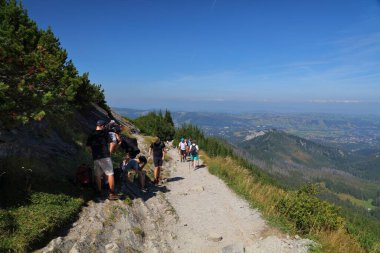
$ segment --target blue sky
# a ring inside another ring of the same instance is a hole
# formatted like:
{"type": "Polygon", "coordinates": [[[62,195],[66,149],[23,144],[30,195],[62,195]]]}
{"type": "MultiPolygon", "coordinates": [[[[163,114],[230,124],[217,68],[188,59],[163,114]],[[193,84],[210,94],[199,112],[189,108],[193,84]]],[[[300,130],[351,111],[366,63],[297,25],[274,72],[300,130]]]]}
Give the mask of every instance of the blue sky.
{"type": "Polygon", "coordinates": [[[316,1],[290,0],[243,1],[211,0],[192,1],[120,0],[24,0],[23,4],[31,18],[43,29],[50,26],[81,73],[89,71],[91,81],[102,85],[106,94],[106,99],[111,106],[144,109],[167,108],[171,110],[248,112],[259,111],[302,112],[307,111],[361,113],[379,113],[380,103],[380,0],[320,0],[316,1]]]}

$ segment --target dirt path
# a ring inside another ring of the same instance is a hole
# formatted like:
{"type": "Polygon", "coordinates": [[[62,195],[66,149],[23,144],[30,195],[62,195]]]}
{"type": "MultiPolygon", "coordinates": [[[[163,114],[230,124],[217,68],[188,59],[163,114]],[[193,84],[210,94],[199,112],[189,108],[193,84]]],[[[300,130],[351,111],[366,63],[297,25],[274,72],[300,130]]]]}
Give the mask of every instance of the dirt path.
{"type": "MultiPolygon", "coordinates": [[[[78,219],[65,233],[51,241],[48,245],[37,252],[68,252],[72,253],[81,252],[178,252],[194,253],[223,252],[247,253],[254,252],[276,253],[281,252],[290,253],[307,252],[307,246],[312,241],[300,239],[291,239],[268,227],[257,211],[249,207],[247,203],[238,197],[228,189],[222,181],[208,173],[207,167],[203,167],[196,170],[189,168],[189,164],[179,162],[176,150],[172,149],[168,153],[173,159],[164,165],[163,175],[167,175],[166,184],[157,187],[151,186],[148,193],[141,193],[139,197],[130,202],[122,200],[112,201],[90,201],[80,214],[78,219]]],[[[143,140],[139,137],[140,146],[146,150],[143,140]]]]}
{"type": "Polygon", "coordinates": [[[268,227],[258,211],[251,209],[247,203],[235,194],[218,178],[210,174],[205,166],[195,169],[189,166],[189,162],[180,162],[176,150],[172,150],[168,153],[175,159],[174,163],[170,168],[171,179],[169,179],[168,187],[170,191],[166,193],[166,198],[171,204],[176,211],[179,218],[172,231],[177,237],[172,246],[175,252],[219,252],[222,250],[228,252],[307,252],[307,246],[310,242],[309,240],[293,239],[281,235],[275,230],[268,227]],[[233,248],[236,251],[226,251],[233,248]]]}

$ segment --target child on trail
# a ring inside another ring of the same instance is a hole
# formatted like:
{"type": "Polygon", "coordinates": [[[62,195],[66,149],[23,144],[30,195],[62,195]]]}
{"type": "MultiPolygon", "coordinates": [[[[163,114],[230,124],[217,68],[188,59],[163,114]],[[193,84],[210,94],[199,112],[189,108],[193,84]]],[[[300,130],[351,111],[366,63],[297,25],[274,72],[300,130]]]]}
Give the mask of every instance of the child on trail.
{"type": "Polygon", "coordinates": [[[131,158],[129,154],[128,153],[122,163],[123,178],[123,182],[125,182],[127,176],[129,171],[133,170],[138,176],[140,184],[142,190],[146,190],[145,185],[145,171],[143,171],[143,169],[147,163],[147,161],[146,157],[142,155],[137,158],[133,159],[131,158]]]}
{"type": "Polygon", "coordinates": [[[181,162],[185,162],[186,160],[186,154],[187,144],[184,139],[185,138],[181,138],[180,141],[179,146],[178,144],[179,153],[181,158],[181,162]]]}
{"type": "Polygon", "coordinates": [[[154,169],[154,184],[158,184],[159,182],[160,177],[160,173],[164,158],[166,152],[165,149],[165,144],[161,141],[159,137],[156,137],[155,142],[153,142],[150,146],[149,151],[149,155],[150,157],[153,153],[153,159],[155,168],[154,169]]]}
{"type": "Polygon", "coordinates": [[[103,173],[107,176],[108,180],[109,188],[109,199],[113,200],[118,198],[114,191],[114,174],[112,162],[111,157],[111,149],[110,145],[111,139],[107,128],[108,126],[104,120],[98,120],[96,125],[96,129],[89,135],[87,139],[86,146],[90,147],[91,149],[94,162],[94,169],[96,180],[98,195],[102,194],[101,193],[101,177],[103,173]]]}
{"type": "Polygon", "coordinates": [[[199,164],[199,148],[197,144],[196,146],[196,141],[194,140],[193,139],[192,144],[189,149],[190,157],[190,158],[192,162],[192,165],[195,169],[196,167],[196,161],[198,161],[198,166],[199,164]]]}

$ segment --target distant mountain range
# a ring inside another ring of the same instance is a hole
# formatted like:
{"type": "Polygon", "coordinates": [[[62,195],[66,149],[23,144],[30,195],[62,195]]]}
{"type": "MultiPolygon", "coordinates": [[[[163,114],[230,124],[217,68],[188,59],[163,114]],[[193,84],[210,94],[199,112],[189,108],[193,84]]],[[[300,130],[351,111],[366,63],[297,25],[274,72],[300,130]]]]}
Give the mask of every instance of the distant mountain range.
{"type": "MultiPolygon", "coordinates": [[[[363,196],[375,196],[380,189],[380,118],[376,116],[356,116],[321,114],[279,114],[271,113],[249,114],[230,114],[199,112],[172,112],[173,121],[178,125],[189,123],[199,126],[208,135],[222,138],[236,146],[236,151],[273,176],[284,186],[295,187],[310,182],[323,182],[331,191],[348,193],[359,198],[363,196]]],[[[135,118],[147,113],[149,111],[114,108],[119,113],[131,118],[135,118]]]]}
{"type": "Polygon", "coordinates": [[[237,146],[249,155],[251,159],[256,161],[266,168],[287,171],[305,171],[305,175],[311,176],[314,174],[319,175],[334,171],[335,174],[346,174],[370,180],[380,180],[380,170],[378,170],[380,163],[380,155],[375,155],[365,156],[343,150],[339,148],[326,146],[300,137],[277,130],[269,130],[249,140],[243,141],[237,146]]]}
{"type": "MultiPolygon", "coordinates": [[[[343,149],[364,154],[368,154],[375,153],[380,150],[380,116],[370,115],[366,116],[362,115],[344,115],[315,113],[303,114],[262,113],[238,114],[203,112],[171,112],[175,124],[178,126],[185,123],[191,123],[200,127],[207,135],[220,137],[227,140],[232,143],[239,143],[256,132],[262,130],[275,129],[282,130],[288,133],[296,135],[306,139],[330,146],[334,146],[343,149]]],[[[148,110],[141,110],[122,108],[114,108],[115,111],[132,119],[136,118],[149,112],[148,110]]]]}

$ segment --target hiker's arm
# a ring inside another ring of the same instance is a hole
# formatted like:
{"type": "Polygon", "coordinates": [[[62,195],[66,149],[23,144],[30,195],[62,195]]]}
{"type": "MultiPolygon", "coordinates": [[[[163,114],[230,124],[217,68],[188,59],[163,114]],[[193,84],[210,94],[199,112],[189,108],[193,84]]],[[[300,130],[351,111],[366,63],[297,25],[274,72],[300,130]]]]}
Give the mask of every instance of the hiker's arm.
{"type": "Polygon", "coordinates": [[[140,171],[141,170],[145,167],[146,163],[142,163],[144,164],[140,167],[140,171]]]}

